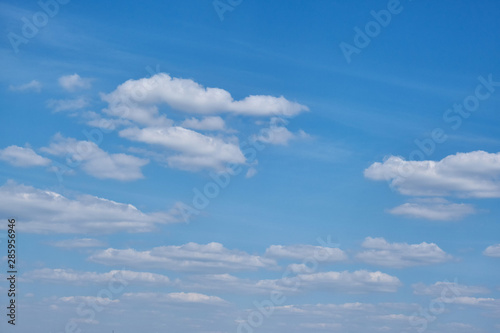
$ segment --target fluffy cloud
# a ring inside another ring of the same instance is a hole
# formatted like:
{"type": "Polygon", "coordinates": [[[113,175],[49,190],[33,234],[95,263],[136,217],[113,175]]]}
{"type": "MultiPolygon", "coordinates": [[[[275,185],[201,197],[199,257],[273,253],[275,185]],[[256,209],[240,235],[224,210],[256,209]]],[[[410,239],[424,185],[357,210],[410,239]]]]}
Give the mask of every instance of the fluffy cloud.
{"type": "Polygon", "coordinates": [[[39,155],[34,151],[30,148],[25,148],[13,145],[6,148],[0,150],[0,159],[9,163],[15,166],[21,167],[42,166],[46,166],[50,164],[51,160],[46,158],[39,155]]]}
{"type": "Polygon", "coordinates": [[[224,120],[220,117],[216,116],[206,117],[201,120],[194,118],[186,119],[181,125],[182,127],[194,129],[199,130],[207,130],[211,131],[224,130],[225,128],[225,124],[224,120]]]}
{"type": "Polygon", "coordinates": [[[391,156],[382,163],[375,163],[365,170],[364,174],[368,179],[390,181],[391,186],[404,195],[427,196],[451,196],[483,198],[500,198],[500,153],[489,153],[482,151],[467,152],[448,156],[439,161],[407,161],[399,157],[391,156]]]}
{"type": "Polygon", "coordinates": [[[84,98],[83,97],[79,97],[79,98],[72,99],[58,100],[48,100],[47,102],[47,106],[52,109],[53,109],[54,112],[69,111],[73,111],[78,110],[84,108],[89,105],[88,101],[84,98]]]}
{"type": "Polygon", "coordinates": [[[241,100],[234,100],[230,93],[225,90],[217,88],[206,88],[190,79],[173,78],[163,72],[150,77],[137,80],[129,80],[122,84],[114,91],[106,95],[102,95],[103,100],[109,103],[109,108],[104,111],[111,115],[123,117],[136,117],[132,113],[141,113],[146,119],[157,111],[153,105],[164,103],[175,109],[190,113],[209,114],[224,112],[256,116],[293,116],[309,109],[305,106],[289,101],[282,96],[276,97],[261,95],[249,96],[241,100]]]}
{"type": "Polygon", "coordinates": [[[277,263],[273,260],[255,255],[251,255],[241,251],[227,249],[222,244],[213,242],[205,245],[194,243],[189,243],[179,246],[168,246],[156,247],[148,251],[138,251],[134,249],[128,249],[122,250],[110,248],[105,250],[99,251],[90,257],[90,260],[96,262],[108,265],[125,265],[133,267],[158,267],[171,270],[178,271],[215,270],[252,270],[260,268],[265,268],[274,267],[277,263]]]}
{"type": "Polygon", "coordinates": [[[19,185],[13,182],[8,182],[0,188],[0,213],[4,216],[14,216],[23,221],[18,227],[20,231],[32,233],[79,233],[94,232],[99,233],[122,232],[149,232],[154,230],[157,224],[177,222],[173,217],[166,213],[143,213],[132,205],[117,202],[89,195],[81,195],[72,200],[54,192],[37,189],[29,186],[19,185]]]}
{"type": "Polygon", "coordinates": [[[500,257],[500,244],[496,244],[488,247],[483,251],[483,255],[491,257],[500,257]]]}
{"type": "Polygon", "coordinates": [[[136,128],[130,128],[120,131],[120,136],[135,141],[158,145],[162,146],[181,153],[167,158],[169,166],[182,169],[191,170],[197,170],[206,168],[221,171],[225,170],[226,164],[230,163],[241,164],[245,163],[245,158],[239,147],[236,143],[226,142],[219,138],[210,137],[191,130],[176,126],[174,127],[150,127],[142,129],[136,128]]]}
{"type": "Polygon", "coordinates": [[[228,303],[226,301],[216,296],[210,296],[202,294],[196,293],[189,293],[182,292],[178,293],[127,293],[123,294],[124,299],[131,300],[143,300],[148,302],[173,303],[194,303],[210,305],[224,305],[228,303]]]}
{"type": "Polygon", "coordinates": [[[392,214],[415,218],[420,218],[432,220],[439,220],[443,221],[458,220],[468,215],[476,213],[473,205],[461,203],[461,204],[452,203],[444,199],[438,198],[431,199],[417,199],[412,202],[406,203],[388,211],[392,214]]]}
{"type": "Polygon", "coordinates": [[[66,157],[67,160],[71,159],[71,165],[81,167],[83,171],[97,178],[104,179],[114,179],[124,181],[140,179],[144,177],[140,169],[150,161],[125,154],[110,154],[99,148],[95,143],[88,141],[78,141],[72,138],[65,138],[60,135],[56,135],[49,147],[42,148],[42,151],[57,156],[66,157]]]}
{"type": "Polygon", "coordinates": [[[489,290],[487,288],[479,286],[470,286],[458,284],[457,282],[440,281],[430,285],[426,285],[422,283],[419,283],[412,285],[413,290],[414,294],[419,295],[426,295],[440,297],[455,297],[468,296],[478,294],[482,294],[489,293],[489,290]]]}
{"type": "Polygon", "coordinates": [[[319,246],[307,245],[293,245],[289,246],[275,245],[271,245],[266,251],[266,256],[277,258],[281,258],[301,260],[312,259],[316,259],[319,261],[329,261],[327,262],[341,261],[347,259],[345,252],[340,249],[336,248],[319,246]]]}
{"type": "Polygon", "coordinates": [[[9,86],[9,90],[12,91],[20,92],[29,91],[40,92],[42,87],[42,85],[39,81],[35,80],[32,80],[31,82],[24,84],[19,85],[17,86],[11,85],[9,86]]]}
{"type": "Polygon", "coordinates": [[[72,75],[61,76],[58,80],[59,84],[66,90],[71,92],[76,90],[79,89],[87,89],[91,88],[91,79],[81,77],[76,73],[72,75]]]}
{"type": "Polygon", "coordinates": [[[54,246],[55,247],[60,247],[68,249],[77,248],[83,248],[102,247],[106,244],[96,239],[87,238],[83,238],[81,239],[73,239],[63,240],[51,243],[50,245],[54,246]]]}
{"type": "Polygon", "coordinates": [[[170,280],[167,276],[146,272],[137,272],[126,270],[113,270],[107,273],[85,272],[80,272],[67,269],[52,269],[47,268],[36,270],[23,274],[23,278],[28,280],[55,283],[67,283],[81,285],[89,285],[106,283],[118,281],[124,284],[133,283],[140,283],[160,285],[170,284],[170,280]]]}
{"type": "Polygon", "coordinates": [[[363,243],[362,247],[369,249],[360,253],[355,257],[364,262],[375,265],[398,268],[441,263],[451,260],[452,256],[447,254],[434,243],[428,243],[424,242],[419,244],[395,243],[388,243],[384,238],[375,238],[367,237],[363,243]]]}

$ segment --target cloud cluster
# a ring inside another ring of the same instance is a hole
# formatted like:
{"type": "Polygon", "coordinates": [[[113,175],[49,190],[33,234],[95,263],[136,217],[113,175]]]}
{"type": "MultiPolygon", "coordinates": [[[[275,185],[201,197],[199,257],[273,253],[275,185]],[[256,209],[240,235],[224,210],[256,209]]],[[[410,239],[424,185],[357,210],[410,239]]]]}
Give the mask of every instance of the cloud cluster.
{"type": "Polygon", "coordinates": [[[366,250],[357,254],[356,258],[369,264],[388,267],[400,268],[424,265],[436,264],[450,261],[453,257],[445,252],[434,243],[428,243],[424,242],[419,244],[395,243],[388,243],[384,238],[375,238],[367,237],[362,245],[366,250]]]}

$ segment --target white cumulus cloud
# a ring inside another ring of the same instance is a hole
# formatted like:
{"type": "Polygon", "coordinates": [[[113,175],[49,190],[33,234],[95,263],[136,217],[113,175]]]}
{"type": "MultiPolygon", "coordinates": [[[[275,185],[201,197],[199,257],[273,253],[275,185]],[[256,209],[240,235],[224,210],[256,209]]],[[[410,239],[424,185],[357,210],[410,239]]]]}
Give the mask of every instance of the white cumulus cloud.
{"type": "Polygon", "coordinates": [[[4,216],[15,216],[24,222],[18,226],[20,231],[32,233],[81,233],[94,232],[99,233],[124,232],[152,232],[160,224],[177,222],[177,220],[167,213],[162,212],[150,213],[144,213],[132,205],[117,202],[110,200],[89,195],[80,195],[72,200],[56,192],[38,189],[30,186],[19,185],[10,181],[0,187],[0,214],[4,216]]]}
{"type": "Polygon", "coordinates": [[[500,198],[500,153],[490,153],[482,151],[474,151],[467,153],[459,153],[448,156],[439,161],[407,161],[400,157],[392,156],[382,163],[376,162],[363,172],[368,179],[389,181],[392,187],[404,195],[423,196],[450,196],[484,198],[500,198]]]}
{"type": "Polygon", "coordinates": [[[445,252],[434,243],[428,243],[424,242],[419,244],[395,243],[389,243],[383,238],[375,238],[367,237],[361,246],[368,250],[358,253],[355,257],[362,261],[374,265],[389,267],[400,268],[415,266],[436,264],[446,262],[451,260],[453,257],[445,252]]]}

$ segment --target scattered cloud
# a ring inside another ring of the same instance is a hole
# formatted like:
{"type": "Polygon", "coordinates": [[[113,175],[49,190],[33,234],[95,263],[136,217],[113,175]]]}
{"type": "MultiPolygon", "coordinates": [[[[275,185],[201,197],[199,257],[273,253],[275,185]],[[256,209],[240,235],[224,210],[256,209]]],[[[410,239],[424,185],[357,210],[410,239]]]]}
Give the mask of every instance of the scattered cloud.
{"type": "Polygon", "coordinates": [[[441,198],[433,198],[429,199],[416,199],[411,202],[403,204],[388,211],[395,215],[401,215],[406,217],[427,219],[431,220],[448,221],[461,219],[468,215],[477,213],[473,205],[461,203],[459,204],[450,202],[441,198]]]}
{"type": "Polygon", "coordinates": [[[282,279],[285,285],[299,283],[301,288],[311,289],[332,290],[350,293],[383,292],[396,292],[401,283],[398,278],[381,272],[371,272],[364,270],[360,270],[352,272],[345,271],[341,272],[322,272],[310,274],[300,274],[295,277],[282,279]]]}
{"type": "Polygon", "coordinates": [[[90,89],[91,87],[91,79],[87,78],[83,78],[78,75],[76,73],[71,75],[61,76],[58,80],[58,81],[61,87],[68,91],[73,92],[79,89],[90,89]]]}
{"type": "Polygon", "coordinates": [[[119,132],[120,136],[132,140],[161,146],[179,152],[180,154],[168,156],[167,161],[170,167],[188,170],[213,169],[219,171],[225,171],[227,163],[241,164],[245,163],[245,158],[236,142],[227,142],[219,138],[212,137],[181,127],[175,126],[173,127],[151,127],[140,129],[135,127],[126,129],[119,132]]]}
{"type": "Polygon", "coordinates": [[[496,244],[488,247],[483,251],[483,255],[491,257],[495,257],[500,258],[500,244],[496,244]]]}
{"type": "Polygon", "coordinates": [[[35,80],[33,80],[28,83],[15,86],[16,85],[10,85],[9,88],[10,91],[20,92],[33,91],[38,93],[41,92],[42,85],[39,81],[35,80]]]}
{"type": "Polygon", "coordinates": [[[225,124],[224,120],[220,117],[216,116],[206,117],[200,120],[196,118],[191,118],[186,120],[182,122],[181,126],[187,128],[198,130],[216,131],[220,131],[225,130],[225,124]]]}
{"type": "Polygon", "coordinates": [[[423,196],[450,196],[484,198],[500,198],[500,153],[489,153],[482,151],[474,151],[467,153],[459,153],[448,156],[439,161],[407,161],[400,157],[391,156],[382,163],[376,162],[364,171],[364,176],[370,179],[390,181],[391,186],[404,195],[423,196]]]}
{"type": "Polygon", "coordinates": [[[389,267],[400,268],[424,265],[436,264],[450,261],[453,257],[446,253],[435,244],[425,242],[418,244],[396,243],[389,243],[383,238],[375,238],[367,237],[361,246],[369,250],[358,253],[355,257],[362,261],[374,265],[389,267]]]}
{"type": "Polygon", "coordinates": [[[271,245],[265,252],[266,256],[276,258],[281,258],[301,260],[311,259],[315,259],[319,261],[332,262],[346,260],[347,256],[344,251],[338,248],[308,245],[292,245],[288,246],[278,245],[271,245]]]}
{"type": "Polygon", "coordinates": [[[32,149],[28,147],[21,147],[13,145],[0,150],[0,159],[12,165],[20,167],[46,166],[47,166],[51,163],[50,159],[43,157],[39,155],[32,149]]]}
{"type": "Polygon", "coordinates": [[[490,292],[487,288],[479,286],[470,286],[458,284],[457,282],[440,281],[430,285],[426,285],[422,283],[413,284],[412,286],[414,294],[419,295],[426,295],[438,297],[453,297],[468,296],[478,294],[485,294],[490,292]]]}
{"type": "Polygon", "coordinates": [[[51,243],[50,245],[54,246],[55,247],[59,247],[68,249],[83,248],[88,248],[101,247],[105,246],[105,243],[96,239],[88,238],[83,238],[79,239],[71,239],[63,240],[51,243]]]}
{"type": "Polygon", "coordinates": [[[134,249],[126,249],[122,250],[110,248],[105,250],[99,251],[88,259],[92,261],[108,265],[124,265],[132,267],[149,267],[162,268],[175,271],[219,270],[253,270],[261,268],[270,268],[276,266],[276,262],[271,259],[249,254],[241,251],[227,249],[222,244],[213,242],[205,245],[191,242],[183,245],[177,246],[172,245],[157,247],[147,251],[138,251],[134,249]]]}
{"type": "Polygon", "coordinates": [[[22,277],[27,280],[47,282],[59,284],[60,283],[66,283],[80,285],[87,285],[100,284],[112,282],[121,282],[125,285],[131,283],[140,283],[160,285],[166,285],[170,284],[170,279],[166,276],[159,274],[144,272],[138,272],[126,270],[113,270],[107,273],[87,272],[76,271],[69,269],[54,269],[44,268],[25,273],[22,277]]]}
{"type": "Polygon", "coordinates": [[[89,195],[81,195],[72,200],[58,193],[39,189],[29,186],[19,185],[9,180],[5,185],[0,187],[0,211],[3,216],[16,216],[24,222],[18,226],[19,230],[28,233],[86,233],[93,232],[100,233],[123,232],[152,232],[158,224],[178,222],[167,213],[162,212],[152,213],[143,213],[132,205],[117,202],[89,195]]]}
{"type": "Polygon", "coordinates": [[[79,97],[74,99],[56,100],[52,99],[47,101],[47,106],[53,110],[54,112],[69,111],[73,111],[85,108],[89,105],[88,101],[83,97],[79,97]]]}
{"type": "Polygon", "coordinates": [[[78,141],[72,138],[66,138],[59,134],[56,134],[49,147],[45,147],[40,150],[55,156],[65,157],[67,161],[71,160],[69,165],[78,166],[85,172],[90,175],[100,179],[112,179],[124,181],[129,181],[144,178],[141,168],[150,162],[148,160],[125,154],[110,154],[101,149],[94,142],[86,141],[78,141]]]}

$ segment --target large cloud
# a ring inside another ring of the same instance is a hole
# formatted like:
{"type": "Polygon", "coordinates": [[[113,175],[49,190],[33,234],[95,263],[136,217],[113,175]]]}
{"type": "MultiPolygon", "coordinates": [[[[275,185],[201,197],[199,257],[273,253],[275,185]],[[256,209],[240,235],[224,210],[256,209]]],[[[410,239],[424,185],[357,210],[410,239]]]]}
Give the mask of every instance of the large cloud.
{"type": "Polygon", "coordinates": [[[367,178],[375,180],[382,180],[389,181],[392,187],[404,195],[425,196],[450,196],[484,198],[500,198],[500,153],[489,153],[482,151],[467,152],[448,156],[439,161],[407,161],[399,157],[391,156],[382,163],[376,162],[366,169],[364,173],[367,178]]]}
{"type": "Polygon", "coordinates": [[[157,224],[177,222],[174,218],[168,214],[163,212],[151,213],[143,213],[134,206],[89,195],[81,195],[72,200],[55,192],[37,189],[30,186],[19,185],[13,182],[8,182],[0,188],[0,214],[5,217],[15,217],[23,221],[18,227],[20,231],[32,233],[82,233],[93,232],[100,233],[123,232],[149,232],[154,230],[157,224]]]}
{"type": "Polygon", "coordinates": [[[81,167],[83,171],[97,178],[104,179],[113,179],[125,181],[140,179],[144,177],[140,169],[150,161],[122,153],[116,154],[110,154],[100,148],[95,142],[85,141],[78,141],[72,138],[66,138],[58,134],[54,138],[49,147],[45,147],[40,150],[52,155],[63,157],[70,161],[69,166],[81,167]]]}
{"type": "Polygon", "coordinates": [[[384,238],[375,238],[367,237],[361,246],[368,250],[358,253],[356,257],[362,261],[374,265],[399,268],[423,265],[428,265],[446,262],[452,259],[452,256],[446,253],[435,244],[425,242],[418,244],[396,243],[388,243],[384,238]]]}
{"type": "Polygon", "coordinates": [[[109,103],[109,107],[105,110],[108,114],[136,120],[142,119],[148,121],[152,114],[157,113],[154,105],[164,103],[175,109],[190,113],[207,114],[214,114],[224,112],[256,116],[293,116],[308,109],[306,106],[290,101],[283,97],[275,97],[263,95],[257,95],[249,96],[241,100],[234,100],[228,91],[217,88],[206,88],[190,79],[173,78],[163,72],[148,78],[144,78],[137,80],[129,80],[117,87],[115,91],[102,96],[103,100],[109,103]]]}
{"type": "Polygon", "coordinates": [[[197,170],[207,168],[221,171],[225,169],[226,164],[230,163],[241,164],[245,163],[245,158],[239,147],[236,143],[228,142],[218,138],[207,136],[191,130],[176,126],[172,127],[151,127],[140,129],[135,127],[122,130],[119,134],[125,138],[135,141],[158,145],[171,149],[180,153],[179,154],[167,157],[168,164],[173,167],[190,170],[197,170]]]}
{"type": "Polygon", "coordinates": [[[175,271],[222,270],[252,270],[262,268],[276,267],[276,262],[271,259],[249,254],[238,250],[229,250],[219,243],[212,242],[208,244],[189,243],[179,246],[166,246],[156,247],[147,251],[138,251],[134,249],[122,249],[124,250],[110,248],[105,250],[99,251],[90,257],[90,260],[96,262],[108,265],[123,265],[131,267],[150,267],[161,268],[175,271]]]}

